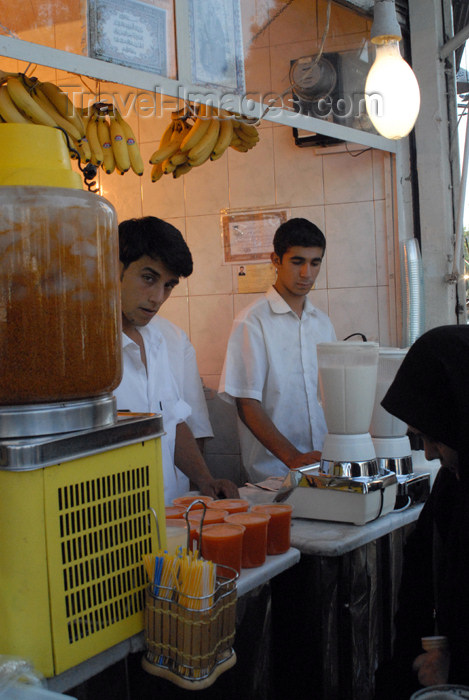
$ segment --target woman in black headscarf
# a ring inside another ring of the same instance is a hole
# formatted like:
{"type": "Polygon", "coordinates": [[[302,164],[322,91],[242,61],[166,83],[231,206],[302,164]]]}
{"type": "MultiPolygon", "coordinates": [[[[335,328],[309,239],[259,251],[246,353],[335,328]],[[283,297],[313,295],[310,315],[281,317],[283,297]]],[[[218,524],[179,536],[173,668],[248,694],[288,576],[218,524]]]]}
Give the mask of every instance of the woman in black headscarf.
{"type": "Polygon", "coordinates": [[[411,693],[421,687],[449,682],[469,685],[469,336],[469,326],[444,326],[429,331],[416,341],[408,352],[382,403],[386,410],[408,424],[409,430],[422,438],[427,459],[439,458],[441,463],[431,494],[406,545],[396,625],[393,661],[377,672],[376,699],[408,700],[411,693]],[[440,635],[448,637],[448,650],[422,651],[421,637],[440,635]]]}

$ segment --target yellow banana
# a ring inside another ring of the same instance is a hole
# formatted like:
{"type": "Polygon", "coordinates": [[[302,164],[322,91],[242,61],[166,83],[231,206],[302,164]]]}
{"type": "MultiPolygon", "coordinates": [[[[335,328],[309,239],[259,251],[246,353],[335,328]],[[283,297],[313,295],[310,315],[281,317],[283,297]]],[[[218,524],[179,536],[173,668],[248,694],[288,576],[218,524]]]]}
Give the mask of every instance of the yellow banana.
{"type": "Polygon", "coordinates": [[[153,155],[150,162],[162,162],[169,159],[180,150],[181,143],[187,132],[187,126],[183,123],[176,122],[169,143],[162,148],[158,149],[157,156],[153,155]]]}
{"type": "Polygon", "coordinates": [[[125,134],[121,124],[114,115],[110,115],[110,131],[113,154],[117,168],[123,173],[127,172],[130,168],[130,159],[125,134]]]}
{"type": "Polygon", "coordinates": [[[205,135],[189,152],[189,162],[193,165],[200,165],[207,160],[210,156],[217,141],[220,128],[220,121],[216,118],[212,118],[208,129],[205,135]]]}
{"type": "Polygon", "coordinates": [[[80,117],[84,126],[85,134],[86,136],[86,129],[91,115],[86,111],[81,111],[80,113],[80,117]]]}
{"type": "Polygon", "coordinates": [[[78,141],[72,137],[72,144],[74,149],[78,152],[80,157],[80,161],[86,163],[90,162],[91,158],[91,151],[88,142],[86,138],[84,138],[78,141]]]}
{"type": "Polygon", "coordinates": [[[170,145],[173,134],[176,128],[176,122],[172,120],[165,130],[161,139],[157,150],[152,155],[149,162],[152,164],[161,163],[176,152],[177,148],[174,150],[174,143],[170,145]]]}
{"type": "Polygon", "coordinates": [[[43,93],[33,88],[30,93],[33,98],[50,116],[55,122],[57,126],[58,126],[65,130],[67,134],[75,140],[79,142],[82,137],[80,133],[76,127],[59,113],[43,93]]]}
{"type": "Polygon", "coordinates": [[[56,127],[57,125],[55,121],[32,97],[21,79],[17,77],[10,76],[6,80],[7,89],[10,96],[17,108],[24,112],[26,116],[30,118],[34,123],[47,126],[56,127]]]}
{"type": "Polygon", "coordinates": [[[215,161],[222,157],[224,153],[224,151],[220,152],[221,153],[216,154],[212,151],[210,158],[211,161],[215,161]]]}
{"type": "Polygon", "coordinates": [[[130,162],[131,167],[134,173],[140,176],[144,174],[144,165],[138,144],[131,126],[118,114],[116,118],[120,121],[126,140],[130,162]]]}
{"type": "Polygon", "coordinates": [[[257,128],[253,125],[247,123],[243,121],[239,121],[241,122],[238,122],[240,129],[249,137],[250,137],[254,138],[259,136],[257,128]]]}
{"type": "Polygon", "coordinates": [[[239,146],[243,144],[242,140],[237,136],[235,131],[234,130],[233,136],[230,143],[230,146],[234,147],[239,146]]]}
{"type": "Polygon", "coordinates": [[[172,164],[169,158],[168,158],[160,165],[162,165],[162,169],[163,173],[167,174],[171,173],[175,170],[176,166],[172,164]]]}
{"type": "Polygon", "coordinates": [[[249,149],[250,148],[246,145],[236,145],[230,144],[230,147],[237,151],[242,152],[247,152],[249,149]]]}
{"type": "MultiPolygon", "coordinates": [[[[229,113],[221,109],[220,122],[220,128],[218,138],[213,150],[213,156],[221,156],[223,153],[230,144],[233,134],[233,120],[229,117],[229,113]]],[[[213,161],[216,158],[212,158],[213,161]]]]}
{"type": "Polygon", "coordinates": [[[63,117],[73,124],[80,134],[82,139],[85,135],[85,127],[78,109],[74,106],[73,102],[69,99],[67,94],[61,90],[58,86],[50,82],[41,82],[38,87],[41,92],[45,95],[63,117]]]}
{"type": "Polygon", "coordinates": [[[24,116],[22,112],[20,112],[10,97],[6,84],[2,84],[0,87],[0,115],[5,122],[10,123],[26,123],[31,124],[31,121],[24,116]]]}
{"type": "Polygon", "coordinates": [[[241,129],[235,129],[236,134],[237,138],[239,138],[243,144],[247,145],[250,148],[254,147],[259,140],[259,136],[255,137],[251,137],[246,135],[246,133],[241,129]]]}
{"type": "Polygon", "coordinates": [[[102,168],[107,174],[111,174],[115,169],[115,160],[112,148],[110,130],[109,125],[105,117],[98,117],[97,130],[98,137],[103,153],[103,157],[102,168]]]}
{"type": "Polygon", "coordinates": [[[163,175],[162,165],[159,163],[155,164],[154,163],[151,173],[151,178],[152,182],[155,182],[159,180],[163,175]]]}
{"type": "Polygon", "coordinates": [[[86,136],[91,153],[91,163],[97,166],[101,165],[104,159],[103,151],[98,137],[97,126],[97,117],[91,116],[88,122],[86,130],[86,136]]]}
{"type": "Polygon", "coordinates": [[[190,163],[186,162],[177,166],[173,172],[173,178],[177,178],[187,173],[191,170],[193,166],[190,165],[190,163]]]}
{"type": "Polygon", "coordinates": [[[203,104],[199,108],[199,115],[196,119],[189,132],[185,136],[181,143],[180,151],[189,151],[197,145],[207,132],[211,123],[212,109],[203,104]]]}
{"type": "Polygon", "coordinates": [[[174,155],[170,157],[170,161],[172,165],[178,166],[187,162],[188,158],[188,154],[180,151],[177,151],[174,155]]]}
{"type": "Polygon", "coordinates": [[[181,119],[186,113],[186,108],[185,106],[177,110],[173,111],[171,115],[171,119],[177,121],[181,119]]]}

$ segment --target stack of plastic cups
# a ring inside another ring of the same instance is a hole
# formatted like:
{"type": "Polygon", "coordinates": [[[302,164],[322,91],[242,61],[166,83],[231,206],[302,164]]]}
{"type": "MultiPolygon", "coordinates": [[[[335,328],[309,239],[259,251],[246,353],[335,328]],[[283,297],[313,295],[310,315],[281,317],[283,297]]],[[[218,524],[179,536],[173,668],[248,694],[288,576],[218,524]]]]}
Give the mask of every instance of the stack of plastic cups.
{"type": "Polygon", "coordinates": [[[425,330],[425,311],[422,261],[417,239],[413,238],[401,242],[400,247],[401,271],[402,303],[403,345],[410,346],[425,330]]]}

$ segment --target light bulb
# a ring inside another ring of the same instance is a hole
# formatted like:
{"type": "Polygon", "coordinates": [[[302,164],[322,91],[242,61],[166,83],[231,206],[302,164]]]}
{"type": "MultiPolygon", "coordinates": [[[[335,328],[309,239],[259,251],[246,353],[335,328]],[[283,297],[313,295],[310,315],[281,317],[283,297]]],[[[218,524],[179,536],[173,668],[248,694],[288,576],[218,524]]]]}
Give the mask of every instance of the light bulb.
{"type": "Polygon", "coordinates": [[[395,37],[383,38],[383,43],[378,43],[375,39],[376,47],[376,58],[368,74],[365,87],[365,101],[368,114],[374,126],[379,133],[389,139],[400,139],[406,136],[412,129],[418,116],[420,105],[420,93],[417,80],[412,70],[400,54],[398,41],[395,37]]]}

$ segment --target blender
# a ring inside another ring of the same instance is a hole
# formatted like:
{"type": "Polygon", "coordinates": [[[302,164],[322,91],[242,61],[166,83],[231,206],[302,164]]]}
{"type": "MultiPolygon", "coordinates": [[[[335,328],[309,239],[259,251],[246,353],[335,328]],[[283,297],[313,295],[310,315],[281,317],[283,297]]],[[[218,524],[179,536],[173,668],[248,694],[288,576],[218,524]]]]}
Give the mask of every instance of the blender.
{"type": "Polygon", "coordinates": [[[378,468],[374,445],[369,430],[376,389],[379,347],[377,343],[341,341],[332,343],[320,343],[317,347],[320,394],[328,430],[323,443],[321,462],[321,471],[329,475],[356,477],[378,475],[378,468]]]}
{"type": "Polygon", "coordinates": [[[411,446],[407,431],[407,424],[393,416],[382,407],[381,403],[399,368],[407,352],[406,348],[379,347],[379,353],[377,385],[374,406],[371,420],[370,429],[379,467],[395,472],[398,482],[397,499],[397,506],[409,502],[413,503],[422,501],[428,496],[430,488],[430,475],[426,473],[414,474],[411,446]]]}
{"type": "Polygon", "coordinates": [[[373,342],[338,341],[331,343],[321,343],[317,345],[319,384],[321,399],[328,431],[324,440],[320,463],[291,471],[277,496],[277,500],[286,500],[294,505],[295,517],[302,517],[347,522],[362,525],[393,510],[396,498],[397,483],[396,474],[379,466],[374,445],[369,430],[376,392],[379,345],[373,342]]]}

